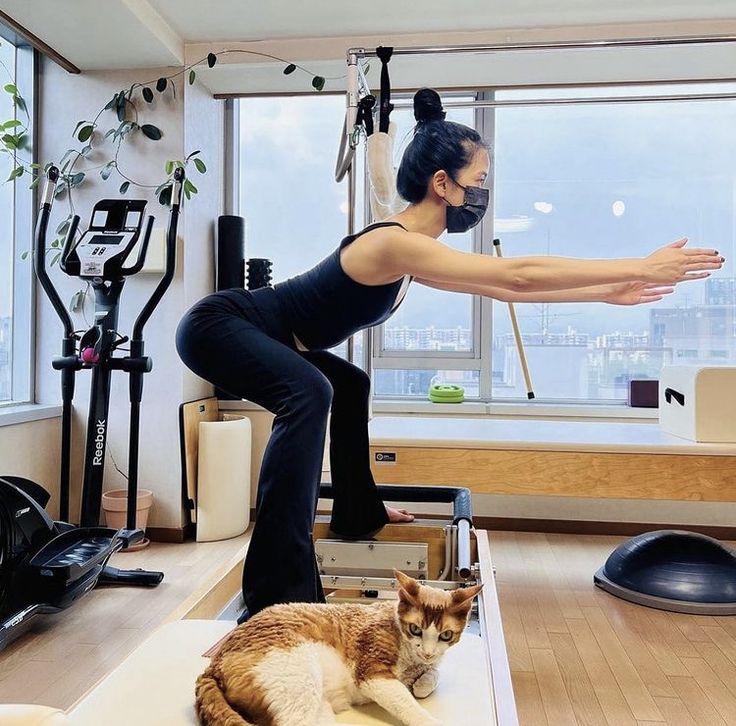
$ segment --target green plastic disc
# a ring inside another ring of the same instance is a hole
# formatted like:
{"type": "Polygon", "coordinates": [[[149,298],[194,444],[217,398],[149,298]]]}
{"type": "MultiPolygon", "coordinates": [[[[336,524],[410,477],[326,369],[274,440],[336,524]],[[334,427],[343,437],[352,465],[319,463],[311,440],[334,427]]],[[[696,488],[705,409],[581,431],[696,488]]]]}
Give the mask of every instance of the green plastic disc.
{"type": "Polygon", "coordinates": [[[452,384],[435,384],[429,387],[428,397],[431,402],[436,403],[459,403],[464,401],[464,387],[452,384]]]}

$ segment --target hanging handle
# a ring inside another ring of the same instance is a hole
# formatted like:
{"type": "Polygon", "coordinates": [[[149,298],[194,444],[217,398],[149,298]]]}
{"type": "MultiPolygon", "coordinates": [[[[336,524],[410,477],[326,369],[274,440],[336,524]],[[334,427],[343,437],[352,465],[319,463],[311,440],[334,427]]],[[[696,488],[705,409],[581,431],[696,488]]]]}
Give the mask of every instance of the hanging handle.
{"type": "Polygon", "coordinates": [[[664,395],[666,403],[671,404],[673,399],[681,406],[685,406],[685,394],[681,392],[674,389],[667,387],[664,392],[664,395]]]}

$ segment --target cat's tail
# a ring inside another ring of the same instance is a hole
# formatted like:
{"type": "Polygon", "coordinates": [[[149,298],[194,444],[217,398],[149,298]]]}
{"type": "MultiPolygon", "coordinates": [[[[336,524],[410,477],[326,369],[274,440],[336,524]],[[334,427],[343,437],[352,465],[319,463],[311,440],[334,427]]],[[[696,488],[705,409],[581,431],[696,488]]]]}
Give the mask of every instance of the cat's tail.
{"type": "Polygon", "coordinates": [[[196,707],[200,722],[204,726],[255,726],[244,720],[239,713],[234,710],[227,700],[219,684],[209,670],[199,676],[196,683],[196,707]]]}

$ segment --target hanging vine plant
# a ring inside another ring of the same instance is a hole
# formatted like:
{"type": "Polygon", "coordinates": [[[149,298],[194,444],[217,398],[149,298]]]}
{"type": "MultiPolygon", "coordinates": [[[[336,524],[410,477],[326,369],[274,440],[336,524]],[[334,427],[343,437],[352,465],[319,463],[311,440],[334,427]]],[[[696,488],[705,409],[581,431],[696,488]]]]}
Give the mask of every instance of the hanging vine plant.
{"type": "MultiPolygon", "coordinates": [[[[288,75],[299,69],[311,77],[311,86],[318,91],[323,90],[327,78],[316,74],[299,65],[271,55],[254,51],[232,49],[216,54],[211,52],[204,58],[167,75],[143,82],[135,82],[128,88],[121,89],[92,117],[78,121],[71,135],[82,146],[67,149],[58,161],[48,161],[42,165],[23,156],[30,152],[30,119],[25,101],[14,83],[4,85],[4,92],[10,96],[15,110],[14,117],[0,124],[0,152],[11,156],[13,165],[6,182],[11,182],[27,175],[31,178],[30,188],[36,187],[52,164],[58,167],[60,174],[55,197],[66,198],[69,208],[68,216],[56,227],[56,236],[46,253],[52,253],[51,266],[58,261],[65,236],[69,229],[74,212],[74,191],[88,182],[92,173],[97,172],[104,182],[116,177],[119,182],[118,192],[124,195],[133,187],[153,191],[161,205],[170,205],[174,171],[179,167],[196,169],[199,174],[206,174],[207,167],[198,150],[192,151],[183,159],[168,159],[163,164],[164,176],[154,184],[137,180],[123,167],[121,153],[129,141],[137,136],[154,143],[164,138],[164,132],[158,125],[141,120],[142,108],[149,115],[157,98],[169,94],[176,100],[177,79],[186,78],[190,85],[194,84],[199,66],[215,67],[219,56],[234,53],[243,53],[267,57],[286,64],[282,72],[288,75]],[[107,157],[103,162],[92,165],[85,164],[94,151],[105,151],[107,157]]],[[[183,191],[188,200],[198,193],[198,188],[187,175],[183,191]]],[[[29,252],[20,255],[25,259],[29,252]]]]}

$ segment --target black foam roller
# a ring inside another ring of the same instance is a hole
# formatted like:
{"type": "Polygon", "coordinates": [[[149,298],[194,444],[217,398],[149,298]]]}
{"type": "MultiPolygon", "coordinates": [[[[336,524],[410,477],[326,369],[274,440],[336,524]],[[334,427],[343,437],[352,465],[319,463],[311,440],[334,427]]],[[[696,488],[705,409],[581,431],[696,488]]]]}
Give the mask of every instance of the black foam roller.
{"type": "Polygon", "coordinates": [[[245,284],[245,221],[243,217],[232,215],[221,215],[218,219],[217,254],[217,268],[216,287],[218,291],[236,287],[243,288],[245,284]]]}

